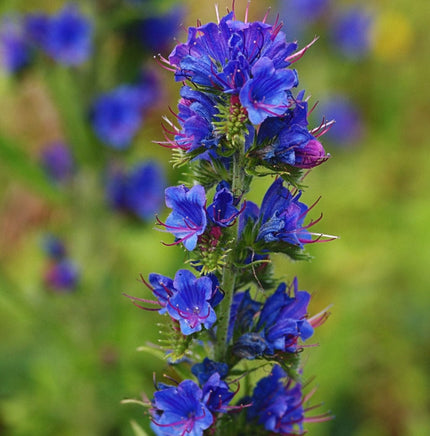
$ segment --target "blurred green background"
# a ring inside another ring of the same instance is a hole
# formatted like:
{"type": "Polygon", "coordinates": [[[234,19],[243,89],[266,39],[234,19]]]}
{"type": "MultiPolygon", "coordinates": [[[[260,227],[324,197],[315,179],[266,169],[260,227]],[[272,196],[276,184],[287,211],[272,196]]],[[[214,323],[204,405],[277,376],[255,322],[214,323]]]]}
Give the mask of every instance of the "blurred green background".
{"type": "MultiPolygon", "coordinates": [[[[430,434],[430,275],[429,196],[430,188],[430,163],[427,124],[430,114],[428,5],[426,1],[386,0],[360,2],[370,8],[375,18],[372,48],[364,58],[355,61],[340,56],[330,42],[328,23],[321,20],[303,34],[308,41],[317,33],[321,38],[297,65],[301,85],[315,102],[339,91],[349,96],[362,111],[363,136],[351,146],[341,146],[322,140],[332,158],[305,178],[308,187],[303,198],[309,204],[322,196],[313,213],[325,213],[316,230],[341,237],[330,243],[312,245],[306,250],[315,258],[310,262],[294,263],[281,256],[275,258],[277,276],[289,280],[297,274],[301,288],[313,293],[311,314],[333,304],[328,322],[317,330],[315,342],[320,345],[306,351],[305,377],[315,377],[318,390],[314,398],[337,417],[328,423],[309,425],[309,434],[319,436],[426,436],[430,434]]],[[[13,146],[25,156],[11,161],[3,147],[0,158],[0,434],[11,436],[132,435],[131,419],[146,427],[148,420],[139,406],[119,404],[123,398],[138,398],[143,391],[152,396],[152,374],[165,364],[155,357],[135,350],[139,346],[157,339],[157,315],[134,308],[122,292],[138,296],[146,295],[138,276],[156,272],[172,276],[185,260],[182,249],[161,245],[164,235],[153,230],[153,222],[142,223],[109,211],[100,188],[100,168],[97,162],[82,167],[68,190],[51,189],[34,169],[41,144],[69,136],[67,104],[75,104],[69,86],[73,78],[66,69],[42,68],[33,69],[17,81],[4,74],[0,77],[0,138],[13,138],[13,146]],[[42,278],[46,262],[39,243],[46,232],[53,232],[65,239],[71,256],[80,264],[81,278],[77,291],[60,295],[47,290],[42,278]]],[[[181,180],[180,171],[169,169],[170,152],[151,142],[163,139],[160,126],[161,116],[176,106],[178,87],[169,73],[158,67],[165,95],[154,105],[131,148],[121,157],[128,165],[138,159],[154,158],[165,166],[171,185],[181,180]]],[[[184,26],[216,19],[213,2],[181,1],[186,11],[184,26]]],[[[0,13],[56,10],[63,2],[2,0],[0,13]]],[[[101,88],[112,79],[106,69],[119,50],[116,39],[98,41],[105,63],[94,85],[101,88]]],[[[278,5],[268,1],[251,3],[250,18],[260,19],[269,5],[273,8],[268,22],[273,22],[278,5]]],[[[270,180],[254,183],[253,197],[260,200],[270,180]]],[[[245,1],[236,1],[237,17],[243,17],[245,1]]],[[[174,2],[157,2],[158,11],[168,10],[174,2]]],[[[231,2],[218,1],[221,13],[231,2]]],[[[89,14],[92,10],[91,2],[81,2],[89,14]]],[[[349,2],[332,1],[333,7],[341,7],[349,2]]],[[[99,26],[103,17],[93,16],[99,26]]],[[[184,41],[186,34],[181,32],[177,38],[184,41]]]]}

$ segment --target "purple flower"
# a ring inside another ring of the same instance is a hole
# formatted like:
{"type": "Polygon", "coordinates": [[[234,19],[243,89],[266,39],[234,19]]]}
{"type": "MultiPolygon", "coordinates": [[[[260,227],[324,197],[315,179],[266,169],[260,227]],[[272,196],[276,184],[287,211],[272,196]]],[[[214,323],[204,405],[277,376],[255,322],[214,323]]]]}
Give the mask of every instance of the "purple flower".
{"type": "Polygon", "coordinates": [[[212,204],[208,206],[207,210],[207,214],[211,221],[215,224],[221,227],[226,227],[233,223],[233,222],[239,214],[240,212],[233,206],[234,200],[233,196],[229,189],[220,183],[217,187],[217,190],[212,204]]]}
{"type": "Polygon", "coordinates": [[[298,201],[301,195],[300,191],[295,197],[288,189],[283,186],[283,179],[277,178],[264,196],[260,212],[260,228],[258,234],[257,239],[267,243],[278,242],[285,242],[303,248],[303,244],[311,242],[311,235],[307,228],[318,221],[312,222],[306,226],[302,225],[309,209],[305,204],[298,201]]]}
{"type": "Polygon", "coordinates": [[[151,289],[154,295],[157,299],[158,304],[162,307],[161,308],[158,313],[163,314],[167,312],[167,305],[170,299],[174,294],[177,290],[175,289],[173,280],[171,278],[155,273],[151,273],[149,276],[149,282],[152,287],[151,289]]]}
{"type": "Polygon", "coordinates": [[[41,165],[52,180],[58,183],[64,183],[71,179],[75,171],[75,163],[69,147],[65,144],[61,142],[54,142],[44,147],[40,153],[40,157],[41,165]]]}
{"type": "MultiPolygon", "coordinates": [[[[278,118],[272,117],[266,119],[262,124],[258,134],[257,143],[259,148],[256,150],[256,154],[271,166],[276,167],[284,165],[288,165],[300,168],[312,168],[320,164],[329,158],[322,145],[313,134],[308,131],[307,110],[307,102],[302,100],[304,96],[304,91],[301,91],[294,101],[294,107],[290,108],[283,116],[278,118]]],[[[324,130],[317,135],[319,136],[326,131],[324,123],[318,130],[324,130]]]]}
{"type": "Polygon", "coordinates": [[[142,123],[142,111],[140,93],[140,89],[132,86],[122,85],[107,93],[100,95],[94,102],[91,112],[91,120],[93,128],[97,136],[102,142],[111,147],[117,149],[123,149],[128,147],[139,130],[142,123]]]}
{"type": "Polygon", "coordinates": [[[303,422],[305,421],[301,385],[288,378],[286,373],[279,366],[275,364],[270,375],[260,380],[257,384],[254,390],[251,401],[251,405],[248,409],[248,418],[256,421],[267,430],[274,433],[287,434],[302,434],[303,430],[303,422]]]}
{"type": "Polygon", "coordinates": [[[255,301],[249,296],[249,291],[235,294],[230,315],[228,340],[233,339],[233,353],[240,358],[252,359],[266,355],[273,355],[278,351],[292,353],[297,352],[297,343],[300,338],[304,342],[313,335],[313,325],[317,327],[323,323],[328,315],[316,316],[311,322],[307,320],[307,310],[310,298],[310,294],[305,291],[297,291],[297,278],[291,285],[287,290],[285,283],[281,283],[275,292],[263,303],[255,301]]]}
{"type": "Polygon", "coordinates": [[[371,15],[359,6],[355,6],[344,11],[337,17],[333,27],[332,37],[334,46],[345,56],[352,59],[359,59],[365,56],[369,51],[371,44],[371,34],[373,19],[371,15]]]}
{"type": "Polygon", "coordinates": [[[225,413],[229,410],[227,408],[235,393],[230,390],[226,382],[222,380],[220,375],[217,371],[210,376],[210,377],[204,384],[202,388],[203,394],[203,400],[209,410],[213,413],[225,413]]]}
{"type": "Polygon", "coordinates": [[[175,142],[168,139],[166,147],[179,148],[188,152],[193,151],[203,146],[208,149],[215,147],[219,141],[219,137],[215,134],[212,122],[216,120],[217,111],[215,98],[209,94],[183,86],[180,92],[181,98],[178,104],[178,111],[177,118],[181,128],[174,127],[174,132],[165,128],[165,132],[174,136],[175,142]]]}
{"type": "Polygon", "coordinates": [[[6,72],[13,74],[19,72],[29,64],[31,60],[31,52],[30,47],[25,37],[22,20],[19,16],[4,17],[0,24],[0,64],[6,72]]]}
{"type": "Polygon", "coordinates": [[[245,84],[242,88],[239,95],[241,103],[248,111],[249,120],[256,125],[261,124],[268,116],[279,116],[283,114],[288,107],[288,95],[286,91],[297,85],[298,83],[297,73],[293,70],[276,70],[273,61],[268,58],[264,57],[258,60],[251,69],[252,77],[245,84]]]}
{"type": "Polygon", "coordinates": [[[159,436],[176,436],[181,435],[202,436],[204,431],[212,425],[213,421],[213,416],[205,404],[202,397],[202,391],[195,382],[189,380],[185,380],[176,387],[167,387],[159,391],[154,393],[153,408],[151,411],[152,418],[151,429],[159,436]]]}
{"type": "Polygon", "coordinates": [[[295,352],[297,349],[297,341],[299,337],[303,342],[313,335],[313,329],[310,323],[306,319],[308,306],[310,299],[310,294],[305,291],[297,291],[297,279],[295,278],[290,288],[287,290],[285,283],[281,283],[274,294],[269,297],[264,304],[260,314],[256,329],[261,332],[262,336],[265,340],[267,347],[265,351],[268,354],[272,354],[277,350],[284,352],[295,352]],[[290,295],[293,287],[295,295],[290,295]]]}
{"type": "Polygon", "coordinates": [[[201,330],[203,325],[208,329],[216,322],[216,315],[212,307],[209,302],[213,295],[212,286],[212,280],[205,276],[197,278],[188,270],[179,270],[176,274],[173,282],[173,286],[176,291],[169,299],[167,310],[171,317],[179,321],[181,331],[185,336],[201,330]]]}
{"type": "MultiPolygon", "coordinates": [[[[285,68],[290,64],[287,59],[298,46],[294,43],[286,43],[285,36],[278,26],[272,26],[262,22],[245,23],[235,20],[233,11],[221,19],[220,24],[210,23],[195,28],[190,26],[187,43],[177,45],[169,57],[169,62],[176,70],[175,77],[177,81],[188,79],[194,83],[238,94],[241,88],[252,75],[251,69],[261,58],[266,57],[272,60],[274,69],[285,68]]],[[[261,71],[257,66],[257,73],[261,71]]]]}
{"type": "Polygon", "coordinates": [[[245,23],[236,20],[232,12],[220,20],[219,24],[211,23],[195,28],[189,28],[188,41],[184,44],[179,44],[173,51],[166,62],[175,69],[175,77],[177,81],[188,80],[195,84],[239,97],[241,105],[246,109],[250,122],[258,125],[269,116],[281,116],[289,105],[289,90],[298,84],[296,71],[287,68],[290,64],[290,58],[298,44],[286,42],[284,33],[280,31],[280,26],[272,26],[262,22],[245,23]]]}
{"type": "Polygon", "coordinates": [[[206,357],[205,357],[202,363],[194,364],[191,369],[192,373],[196,376],[198,380],[200,385],[205,384],[213,374],[217,373],[221,379],[225,377],[228,373],[229,368],[227,364],[222,362],[217,362],[213,361],[206,357]]]}
{"type": "Polygon", "coordinates": [[[187,250],[191,251],[195,249],[199,235],[203,234],[206,228],[207,222],[205,207],[206,203],[206,196],[204,188],[198,184],[190,189],[182,185],[174,187],[170,187],[165,190],[165,197],[166,205],[174,211],[168,216],[165,224],[161,223],[166,229],[166,231],[171,232],[178,240],[176,243],[182,242],[187,250]]]}
{"type": "Polygon", "coordinates": [[[50,16],[39,14],[30,15],[27,20],[27,32],[29,36],[35,44],[40,46],[48,55],[58,62],[65,65],[74,66],[79,65],[86,61],[92,52],[92,25],[89,19],[80,12],[75,4],[67,4],[56,15],[50,16]]]}
{"type": "Polygon", "coordinates": [[[253,300],[250,296],[249,289],[244,292],[236,293],[233,297],[233,301],[230,312],[228,335],[229,341],[233,336],[233,332],[235,335],[240,335],[250,330],[253,324],[255,315],[261,310],[262,303],[253,300]]]}
{"type": "Polygon", "coordinates": [[[46,272],[44,277],[46,285],[50,288],[56,291],[61,292],[68,292],[73,291],[76,287],[78,283],[79,277],[79,271],[76,265],[71,261],[67,259],[63,259],[61,260],[52,262],[49,266],[46,272]]]}

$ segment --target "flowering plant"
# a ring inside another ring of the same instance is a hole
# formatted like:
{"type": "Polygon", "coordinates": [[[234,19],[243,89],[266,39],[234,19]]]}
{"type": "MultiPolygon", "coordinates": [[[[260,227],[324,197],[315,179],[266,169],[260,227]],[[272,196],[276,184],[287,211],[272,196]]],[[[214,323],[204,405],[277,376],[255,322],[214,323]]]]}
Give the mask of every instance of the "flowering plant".
{"type": "Polygon", "coordinates": [[[165,192],[166,206],[172,210],[165,221],[157,219],[159,229],[173,235],[175,239],[170,245],[183,245],[191,269],[180,269],[173,278],[154,273],[142,280],[154,295],[154,300],[128,296],[139,308],[156,311],[168,317],[165,352],[170,364],[181,368],[171,380],[172,384],[157,383],[153,400],[144,402],[150,406],[151,427],[157,435],[248,434],[303,434],[305,421],[325,421],[329,415],[307,416],[307,403],[313,392],[303,394],[301,352],[316,328],[327,319],[326,310],[314,316],[308,315],[309,293],[299,289],[296,277],[289,283],[278,283],[271,267],[271,253],[283,253],[293,259],[304,259],[304,245],[335,238],[310,231],[321,217],[314,220],[307,218],[315,204],[308,206],[300,200],[305,173],[329,158],[318,138],[329,129],[330,123],[323,122],[315,129],[308,129],[308,104],[303,91],[297,92],[299,74],[292,68],[314,41],[299,51],[296,43],[287,41],[279,23],[267,24],[266,20],[251,22],[237,20],[234,10],[216,22],[189,28],[187,42],[177,45],[168,58],[160,58],[163,64],[182,85],[175,123],[166,119],[164,146],[172,148],[176,166],[187,166],[191,182],[167,188],[165,192]],[[246,199],[254,178],[269,176],[274,179],[260,206],[246,199]]]}

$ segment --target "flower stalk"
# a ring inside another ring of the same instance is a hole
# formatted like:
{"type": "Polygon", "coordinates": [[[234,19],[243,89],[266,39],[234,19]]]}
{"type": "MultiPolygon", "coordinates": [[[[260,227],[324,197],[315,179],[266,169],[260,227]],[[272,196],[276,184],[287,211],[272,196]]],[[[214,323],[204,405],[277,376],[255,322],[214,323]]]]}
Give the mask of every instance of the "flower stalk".
{"type": "MultiPolygon", "coordinates": [[[[240,22],[232,11],[217,22],[190,28],[187,42],[177,46],[165,62],[177,81],[183,82],[176,115],[178,126],[169,121],[171,138],[167,142],[194,176],[190,183],[165,189],[166,205],[172,210],[165,222],[158,220],[161,230],[173,234],[175,241],[166,245],[183,245],[193,271],[180,269],[173,278],[154,273],[149,275],[149,286],[159,313],[170,316],[172,339],[166,351],[172,365],[180,365],[183,357],[194,362],[190,376],[174,386],[158,385],[150,411],[153,431],[158,435],[185,434],[200,436],[205,432],[213,434],[305,434],[304,422],[325,420],[326,414],[306,418],[304,404],[311,395],[303,393],[301,351],[314,332],[328,317],[325,311],[312,318],[307,312],[311,294],[299,289],[297,278],[291,278],[289,283],[277,282],[270,260],[272,253],[282,253],[295,260],[307,258],[303,251],[307,244],[324,240],[325,235],[308,231],[321,220],[309,219],[308,215],[316,204],[309,206],[300,201],[303,173],[325,162],[328,157],[319,139],[326,129],[309,129],[307,99],[302,91],[294,92],[299,83],[297,71],[289,67],[305,53],[297,50],[297,44],[287,42],[279,24],[270,25],[265,22],[240,22]],[[273,182],[259,205],[245,199],[253,177],[273,176],[273,182]],[[236,401],[237,384],[243,377],[248,396],[236,401]],[[251,373],[264,376],[256,383],[251,373]],[[195,358],[203,354],[203,361],[195,358]],[[246,363],[259,360],[256,365],[246,363]],[[189,340],[178,341],[181,336],[189,340]]],[[[134,301],[151,301],[132,297],[134,301]]]]}

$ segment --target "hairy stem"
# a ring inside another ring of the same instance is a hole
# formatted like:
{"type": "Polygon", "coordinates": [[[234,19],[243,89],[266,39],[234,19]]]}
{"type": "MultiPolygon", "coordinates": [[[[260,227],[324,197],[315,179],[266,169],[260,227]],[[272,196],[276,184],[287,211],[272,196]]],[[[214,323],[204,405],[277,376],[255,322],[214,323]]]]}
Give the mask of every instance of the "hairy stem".
{"type": "MultiPolygon", "coordinates": [[[[234,248],[237,235],[238,219],[235,224],[228,229],[231,240],[231,250],[227,256],[222,275],[221,288],[225,295],[219,306],[218,312],[217,335],[217,341],[215,347],[215,360],[220,362],[228,360],[226,354],[228,346],[227,340],[227,336],[231,307],[234,293],[236,278],[235,258],[236,254],[234,248]]],[[[233,156],[233,162],[232,193],[236,199],[240,199],[246,190],[245,185],[245,178],[246,174],[244,168],[244,144],[233,156]]]]}

